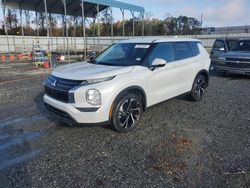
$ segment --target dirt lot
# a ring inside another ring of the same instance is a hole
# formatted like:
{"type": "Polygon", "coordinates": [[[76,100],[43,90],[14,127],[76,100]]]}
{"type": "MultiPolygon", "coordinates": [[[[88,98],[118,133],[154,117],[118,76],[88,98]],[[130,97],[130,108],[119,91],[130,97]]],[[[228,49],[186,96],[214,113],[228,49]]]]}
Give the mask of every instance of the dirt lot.
{"type": "Polygon", "coordinates": [[[148,109],[138,128],[134,132],[127,134],[119,134],[106,127],[70,127],[60,124],[47,113],[43,105],[43,89],[42,82],[50,71],[42,69],[32,69],[29,64],[5,65],[1,64],[0,71],[0,187],[71,187],[75,186],[90,187],[173,187],[250,187],[250,78],[239,76],[222,76],[212,75],[207,95],[202,102],[196,103],[191,102],[182,97],[178,97],[148,109]]]}

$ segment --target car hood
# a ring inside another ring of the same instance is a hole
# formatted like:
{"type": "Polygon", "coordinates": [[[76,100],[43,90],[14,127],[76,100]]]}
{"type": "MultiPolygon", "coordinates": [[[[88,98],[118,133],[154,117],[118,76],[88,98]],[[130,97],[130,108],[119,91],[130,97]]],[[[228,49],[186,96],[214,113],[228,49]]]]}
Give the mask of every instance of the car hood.
{"type": "Polygon", "coordinates": [[[237,58],[246,59],[250,59],[250,52],[242,51],[230,51],[226,53],[224,53],[224,57],[229,58],[237,58]]]}
{"type": "Polygon", "coordinates": [[[60,78],[75,80],[80,80],[93,79],[104,78],[112,76],[114,76],[127,73],[131,71],[133,71],[132,70],[134,66],[113,66],[103,65],[93,64],[85,62],[79,62],[81,63],[77,63],[61,66],[55,69],[52,73],[52,75],[53,75],[60,78]]]}

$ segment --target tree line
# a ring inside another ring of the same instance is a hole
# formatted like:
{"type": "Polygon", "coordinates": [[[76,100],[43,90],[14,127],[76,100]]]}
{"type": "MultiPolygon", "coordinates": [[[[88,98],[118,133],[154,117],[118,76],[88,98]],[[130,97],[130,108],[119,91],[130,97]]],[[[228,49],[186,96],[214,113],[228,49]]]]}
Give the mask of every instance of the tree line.
{"type": "MultiPolygon", "coordinates": [[[[192,35],[201,33],[201,23],[195,18],[190,17],[181,15],[177,17],[169,16],[164,19],[160,19],[154,18],[152,13],[149,12],[145,14],[144,25],[144,35],[147,36],[179,35],[192,35]]],[[[73,37],[74,36],[79,37],[83,36],[82,25],[82,18],[69,16],[68,15],[66,20],[65,17],[61,15],[53,15],[49,14],[50,34],[56,37],[65,36],[66,31],[65,22],[67,20],[68,30],[69,36],[73,37]]],[[[37,13],[37,17],[33,16],[36,14],[33,12],[27,11],[23,11],[22,22],[23,27],[24,31],[24,35],[29,36],[46,36],[47,34],[46,17],[44,13],[37,13]]],[[[111,25],[113,22],[113,32],[114,36],[123,36],[123,22],[118,20],[114,22],[114,18],[110,15],[108,10],[104,10],[100,16],[100,36],[111,36],[111,25]]],[[[7,9],[5,18],[8,32],[9,35],[22,35],[21,21],[20,16],[19,10],[7,9]]],[[[94,19],[85,19],[86,27],[86,36],[97,36],[97,23],[92,20],[94,19]]],[[[142,36],[142,31],[143,23],[141,17],[134,17],[135,31],[135,36],[142,36]]],[[[133,19],[131,18],[125,20],[125,36],[133,36],[133,19]]],[[[5,35],[5,30],[3,20],[1,23],[0,35],[5,35]]]]}

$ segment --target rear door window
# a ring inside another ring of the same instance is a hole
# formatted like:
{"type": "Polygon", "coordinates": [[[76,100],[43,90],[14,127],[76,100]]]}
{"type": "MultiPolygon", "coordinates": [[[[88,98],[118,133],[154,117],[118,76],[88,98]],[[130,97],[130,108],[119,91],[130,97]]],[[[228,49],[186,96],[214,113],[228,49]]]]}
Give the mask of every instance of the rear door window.
{"type": "Polygon", "coordinates": [[[177,42],[175,43],[174,44],[174,48],[175,58],[176,60],[180,60],[192,57],[193,56],[193,52],[189,43],[190,42],[177,42]]]}

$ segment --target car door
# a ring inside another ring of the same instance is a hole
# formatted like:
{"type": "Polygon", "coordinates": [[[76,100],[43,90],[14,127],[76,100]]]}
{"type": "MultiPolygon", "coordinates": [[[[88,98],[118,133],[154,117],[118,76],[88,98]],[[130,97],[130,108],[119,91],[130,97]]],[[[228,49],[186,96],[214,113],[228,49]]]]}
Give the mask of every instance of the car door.
{"type": "Polygon", "coordinates": [[[147,80],[147,86],[148,104],[151,105],[158,103],[173,97],[176,96],[176,92],[178,91],[178,70],[177,65],[174,60],[174,54],[173,47],[172,43],[159,43],[154,49],[151,54],[146,60],[149,65],[157,58],[164,59],[167,63],[164,67],[160,67],[153,70],[149,70],[147,71],[151,71],[147,80]]]}
{"type": "Polygon", "coordinates": [[[210,57],[212,61],[212,62],[216,62],[222,54],[226,51],[226,47],[224,41],[222,40],[216,40],[213,47],[211,51],[210,57]]]}
{"type": "MultiPolygon", "coordinates": [[[[175,42],[174,44],[174,48],[175,60],[178,66],[179,72],[178,85],[179,83],[179,94],[182,94],[186,92],[191,91],[191,89],[194,79],[196,75],[200,69],[199,62],[197,58],[195,57],[194,52],[191,45],[195,46],[193,48],[197,47],[198,44],[194,42],[175,42]]],[[[197,51],[199,49],[195,50],[197,51]]]]}

